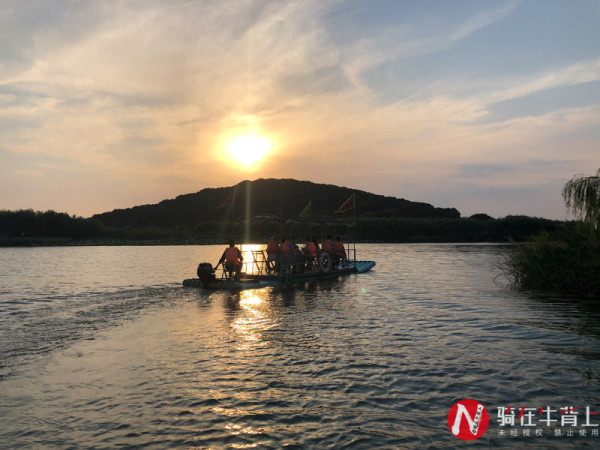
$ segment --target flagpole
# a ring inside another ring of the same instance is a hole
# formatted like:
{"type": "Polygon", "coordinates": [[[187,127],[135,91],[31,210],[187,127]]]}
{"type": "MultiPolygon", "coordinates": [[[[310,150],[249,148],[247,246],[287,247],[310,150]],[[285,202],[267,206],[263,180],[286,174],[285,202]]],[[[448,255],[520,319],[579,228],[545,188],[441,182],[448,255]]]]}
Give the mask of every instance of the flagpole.
{"type": "MultiPolygon", "coordinates": [[[[356,192],[351,193],[353,194],[334,212],[341,214],[349,209],[353,209],[354,225],[354,231],[353,229],[354,236],[353,242],[354,260],[356,264],[356,242],[355,244],[356,236],[356,192]],[[349,202],[352,200],[352,203],[349,202]]],[[[350,241],[350,226],[348,226],[348,241],[350,241]]],[[[348,253],[350,250],[350,242],[348,242],[348,253]]]]}
{"type": "Polygon", "coordinates": [[[284,186],[284,182],[282,179],[281,183],[280,198],[280,234],[279,238],[282,244],[283,242],[283,206],[284,186]]]}
{"type": "Polygon", "coordinates": [[[356,191],[353,198],[354,200],[353,208],[354,212],[354,228],[353,232],[354,236],[353,241],[354,264],[354,267],[356,267],[356,225],[357,227],[356,220],[356,191]]]}
{"type": "Polygon", "coordinates": [[[234,185],[233,190],[232,199],[231,218],[231,239],[235,238],[234,237],[234,215],[235,201],[235,197],[236,189],[234,185]]]}

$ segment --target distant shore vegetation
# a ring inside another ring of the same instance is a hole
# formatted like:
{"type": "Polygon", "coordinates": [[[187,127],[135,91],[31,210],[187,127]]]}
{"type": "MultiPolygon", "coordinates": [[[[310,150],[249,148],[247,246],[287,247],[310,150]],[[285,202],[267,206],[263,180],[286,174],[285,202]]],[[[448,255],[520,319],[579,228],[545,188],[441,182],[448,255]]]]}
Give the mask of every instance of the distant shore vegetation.
{"type": "Polygon", "coordinates": [[[565,184],[562,194],[567,207],[578,219],[574,226],[538,234],[531,242],[518,247],[502,265],[504,273],[514,286],[520,289],[544,290],[585,297],[600,298],[600,170],[593,176],[576,176],[565,184]]]}
{"type": "Polygon", "coordinates": [[[295,223],[292,237],[301,242],[309,235],[319,238],[324,234],[338,235],[361,242],[411,243],[474,242],[518,242],[527,241],[537,234],[570,227],[570,223],[526,216],[512,216],[496,219],[482,213],[464,219],[456,208],[439,208],[427,203],[380,195],[339,186],[287,179],[262,179],[246,180],[233,186],[220,188],[207,188],[195,193],[181,195],[158,203],[115,210],[83,218],[53,211],[42,212],[29,210],[0,211],[0,245],[126,245],[221,244],[233,238],[243,243],[265,243],[273,235],[280,237],[290,235],[289,227],[272,220],[245,225],[249,219],[259,217],[313,217],[350,220],[356,223],[350,233],[343,227],[313,225],[295,223]]]}
{"type": "MultiPolygon", "coordinates": [[[[95,218],[83,218],[53,211],[42,212],[30,210],[7,211],[0,212],[0,246],[96,245],[174,245],[197,244],[222,244],[233,236],[242,243],[265,243],[270,236],[289,235],[289,229],[286,225],[258,224],[249,227],[242,223],[232,223],[227,220],[200,222],[192,227],[185,225],[165,227],[128,225],[120,227],[107,226],[95,218]]],[[[337,234],[361,242],[402,243],[506,242],[522,242],[530,240],[537,234],[573,230],[573,223],[525,216],[509,216],[495,220],[483,213],[467,218],[356,217],[355,226],[348,234],[347,228],[333,227],[323,229],[325,233],[337,234]]],[[[321,237],[322,230],[320,226],[294,226],[293,237],[302,241],[306,235],[321,237]]]]}

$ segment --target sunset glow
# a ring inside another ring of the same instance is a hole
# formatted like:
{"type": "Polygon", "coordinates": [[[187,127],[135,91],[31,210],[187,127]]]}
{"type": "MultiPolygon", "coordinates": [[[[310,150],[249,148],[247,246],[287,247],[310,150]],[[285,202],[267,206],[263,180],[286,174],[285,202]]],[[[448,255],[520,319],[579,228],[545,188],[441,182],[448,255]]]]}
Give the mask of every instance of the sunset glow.
{"type": "Polygon", "coordinates": [[[335,1],[265,2],[222,0],[215,2],[143,2],[124,0],[113,8],[99,2],[57,0],[52,2],[9,1],[10,7],[0,14],[0,25],[6,37],[0,49],[0,185],[0,209],[56,210],[84,216],[155,202],[207,188],[231,186],[245,179],[286,178],[336,185],[459,210],[463,217],[482,212],[495,217],[520,214],[558,219],[566,217],[560,189],[573,175],[597,171],[600,115],[600,33],[597,0],[550,0],[546,2],[439,0],[428,2],[335,1]]]}
{"type": "Polygon", "coordinates": [[[249,135],[232,138],[228,143],[227,148],[233,159],[245,167],[249,169],[253,168],[258,163],[268,154],[271,148],[271,143],[267,138],[259,136],[249,135]]]}

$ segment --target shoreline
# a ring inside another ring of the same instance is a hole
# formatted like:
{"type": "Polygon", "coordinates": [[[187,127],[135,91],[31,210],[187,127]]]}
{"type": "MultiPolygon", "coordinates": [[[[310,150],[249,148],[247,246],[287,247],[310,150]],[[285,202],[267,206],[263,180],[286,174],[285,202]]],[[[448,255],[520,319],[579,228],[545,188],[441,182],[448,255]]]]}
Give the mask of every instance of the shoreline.
{"type": "MultiPolygon", "coordinates": [[[[214,245],[225,245],[227,240],[182,240],[176,239],[154,240],[134,240],[98,239],[80,240],[65,238],[57,238],[34,237],[30,238],[10,238],[0,239],[0,248],[23,248],[46,247],[72,247],[113,246],[191,246],[214,245]]],[[[471,241],[459,240],[428,240],[409,239],[401,241],[382,241],[360,240],[355,241],[356,244],[469,244],[512,245],[526,242],[528,241],[502,240],[504,241],[482,240],[475,240],[471,241]]],[[[240,245],[260,245],[260,243],[254,242],[239,242],[240,245]]]]}

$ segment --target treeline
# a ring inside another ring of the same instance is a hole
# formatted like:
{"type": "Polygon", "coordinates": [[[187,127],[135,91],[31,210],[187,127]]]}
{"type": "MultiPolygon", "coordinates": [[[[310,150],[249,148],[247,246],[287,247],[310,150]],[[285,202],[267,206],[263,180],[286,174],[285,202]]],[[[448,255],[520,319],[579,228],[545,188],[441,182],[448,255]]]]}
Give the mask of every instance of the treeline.
{"type": "Polygon", "coordinates": [[[523,242],[530,240],[535,235],[542,232],[550,232],[573,226],[570,223],[526,216],[509,216],[498,219],[490,218],[480,219],[476,216],[469,218],[447,219],[392,218],[360,219],[356,221],[356,234],[362,241],[376,241],[402,243],[439,242],[523,242]]]}
{"type": "Polygon", "coordinates": [[[516,248],[502,266],[504,273],[510,282],[517,288],[551,291],[584,297],[600,299],[600,169],[592,176],[581,175],[575,176],[564,185],[562,193],[567,209],[580,219],[567,229],[558,230],[551,233],[541,233],[535,236],[531,242],[516,248]]]}
{"type": "MultiPolygon", "coordinates": [[[[290,235],[289,225],[271,224],[256,224],[249,226],[242,222],[233,224],[226,220],[198,222],[195,226],[182,225],[162,227],[152,226],[135,226],[110,227],[93,218],[83,218],[53,211],[41,212],[30,210],[0,211],[0,245],[7,246],[30,245],[133,244],[201,244],[222,243],[233,237],[240,242],[255,243],[265,242],[271,236],[290,235]]],[[[365,217],[355,219],[356,226],[349,231],[343,227],[325,227],[305,224],[295,225],[291,231],[293,238],[301,240],[309,234],[320,238],[322,233],[338,234],[345,238],[349,237],[359,242],[413,243],[422,242],[521,242],[530,240],[534,235],[544,232],[551,232],[572,227],[570,223],[523,216],[510,216],[499,219],[479,215],[468,218],[445,219],[441,218],[365,217]]]]}
{"type": "Polygon", "coordinates": [[[74,216],[64,213],[59,213],[51,210],[44,212],[30,210],[9,211],[5,210],[0,211],[0,235],[3,239],[12,238],[30,238],[37,237],[83,239],[102,237],[106,235],[108,229],[100,222],[93,219],[86,219],[74,216]]]}

